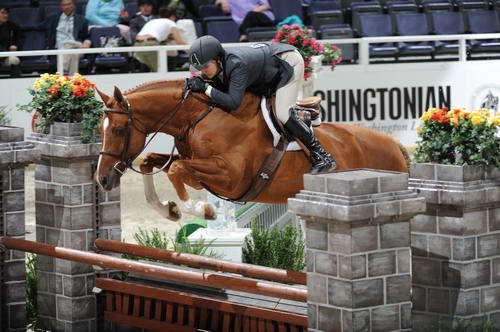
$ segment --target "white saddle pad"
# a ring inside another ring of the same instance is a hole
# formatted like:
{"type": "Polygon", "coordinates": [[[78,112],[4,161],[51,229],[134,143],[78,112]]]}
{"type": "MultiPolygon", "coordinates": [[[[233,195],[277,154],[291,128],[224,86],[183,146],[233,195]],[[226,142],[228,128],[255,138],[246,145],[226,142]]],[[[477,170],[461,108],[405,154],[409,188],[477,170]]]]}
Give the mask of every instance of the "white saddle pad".
{"type": "MultiPolygon", "coordinates": [[[[273,145],[275,148],[279,141],[280,137],[280,136],[272,121],[270,117],[269,112],[267,109],[267,102],[266,98],[263,97],[261,100],[261,111],[263,114],[263,116],[268,127],[273,136],[273,145]]],[[[291,141],[287,147],[287,151],[298,151],[302,150],[300,146],[296,141],[291,141]]],[[[321,121],[318,117],[318,119],[314,121],[313,125],[318,126],[321,122],[321,121]]]]}

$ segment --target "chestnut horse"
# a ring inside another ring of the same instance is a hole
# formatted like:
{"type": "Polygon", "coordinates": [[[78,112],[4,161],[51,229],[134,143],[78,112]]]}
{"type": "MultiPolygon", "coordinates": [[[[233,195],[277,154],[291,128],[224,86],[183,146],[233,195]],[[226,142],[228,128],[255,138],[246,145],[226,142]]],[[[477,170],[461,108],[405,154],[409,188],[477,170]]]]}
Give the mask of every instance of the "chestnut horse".
{"type": "MultiPolygon", "coordinates": [[[[250,93],[246,94],[240,107],[236,110],[229,112],[216,108],[200,120],[209,107],[203,94],[188,94],[185,100],[184,80],[171,80],[146,83],[122,94],[116,86],[114,96],[110,97],[98,91],[108,109],[103,116],[100,128],[103,146],[96,173],[96,180],[104,190],[110,190],[119,184],[119,179],[126,167],[143,149],[147,135],[159,131],[183,139],[176,140],[179,154],[173,156],[165,170],[181,201],[180,212],[174,202],[160,203],[154,193],[146,194],[148,202],[164,216],[172,220],[178,220],[182,211],[210,219],[216,216],[211,206],[204,202],[192,202],[185,188],[186,184],[196,189],[202,189],[202,183],[217,195],[229,198],[239,198],[246,192],[265,158],[273,149],[273,138],[260,110],[260,98],[250,93]]],[[[313,129],[326,150],[334,156],[337,162],[337,169],[368,168],[393,171],[408,172],[408,155],[403,147],[391,136],[359,126],[346,124],[324,123],[313,129]]],[[[309,172],[311,165],[305,153],[301,151],[285,152],[279,167],[267,186],[254,201],[269,203],[285,203],[303,188],[303,175],[309,172]]],[[[155,167],[161,167],[171,155],[153,153],[148,155],[141,166],[142,171],[150,172],[155,167]]],[[[150,186],[153,180],[147,180],[150,186]]]]}

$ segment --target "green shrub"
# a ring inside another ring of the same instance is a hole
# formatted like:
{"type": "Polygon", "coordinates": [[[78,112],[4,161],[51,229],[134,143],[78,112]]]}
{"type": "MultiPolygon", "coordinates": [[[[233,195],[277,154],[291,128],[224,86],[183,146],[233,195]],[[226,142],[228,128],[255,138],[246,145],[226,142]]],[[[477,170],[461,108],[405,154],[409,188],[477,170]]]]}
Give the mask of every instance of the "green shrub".
{"type": "Polygon", "coordinates": [[[9,112],[11,112],[7,110],[7,106],[3,105],[0,105],[0,126],[6,126],[10,125],[11,121],[11,120],[8,115],[9,112]]]}
{"type": "Polygon", "coordinates": [[[36,330],[38,325],[38,318],[37,295],[37,272],[36,268],[37,262],[37,254],[26,253],[26,301],[27,321],[29,329],[36,330]]]}
{"type": "Polygon", "coordinates": [[[302,271],[306,265],[305,260],[305,255],[304,251],[305,247],[301,232],[293,226],[289,224],[283,229],[274,228],[270,230],[260,230],[256,222],[252,222],[252,229],[251,236],[246,238],[243,250],[243,262],[246,263],[284,269],[298,271],[302,271]]]}

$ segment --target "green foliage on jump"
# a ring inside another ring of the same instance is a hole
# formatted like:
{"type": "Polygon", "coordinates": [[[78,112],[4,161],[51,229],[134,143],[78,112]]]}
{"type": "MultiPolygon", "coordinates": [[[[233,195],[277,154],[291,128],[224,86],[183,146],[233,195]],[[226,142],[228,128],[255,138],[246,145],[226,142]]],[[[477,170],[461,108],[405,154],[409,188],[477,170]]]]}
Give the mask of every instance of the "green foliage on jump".
{"type": "Polygon", "coordinates": [[[10,112],[7,107],[8,106],[2,105],[0,105],[0,126],[6,126],[10,125],[11,121],[10,117],[8,115],[9,111],[10,112]]]}
{"type": "Polygon", "coordinates": [[[295,227],[289,224],[282,229],[275,227],[270,230],[266,229],[262,230],[254,220],[251,226],[252,230],[251,235],[245,239],[245,243],[243,249],[243,262],[246,263],[283,269],[298,271],[302,271],[305,267],[305,246],[301,232],[295,227]]]}
{"type": "Polygon", "coordinates": [[[26,301],[27,323],[27,327],[32,330],[36,332],[38,325],[38,317],[37,294],[37,273],[36,269],[37,261],[37,254],[27,253],[26,256],[26,301]]]}

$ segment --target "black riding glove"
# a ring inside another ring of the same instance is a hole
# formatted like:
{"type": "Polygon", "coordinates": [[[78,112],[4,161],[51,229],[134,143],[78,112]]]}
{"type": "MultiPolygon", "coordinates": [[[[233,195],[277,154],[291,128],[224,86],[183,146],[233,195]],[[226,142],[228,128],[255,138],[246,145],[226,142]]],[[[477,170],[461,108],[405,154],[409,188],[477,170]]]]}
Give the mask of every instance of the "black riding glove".
{"type": "Polygon", "coordinates": [[[200,79],[196,77],[191,77],[193,78],[189,78],[187,84],[190,90],[194,92],[199,92],[204,93],[208,87],[208,83],[204,82],[200,79]]]}

